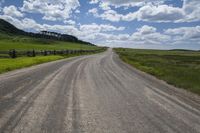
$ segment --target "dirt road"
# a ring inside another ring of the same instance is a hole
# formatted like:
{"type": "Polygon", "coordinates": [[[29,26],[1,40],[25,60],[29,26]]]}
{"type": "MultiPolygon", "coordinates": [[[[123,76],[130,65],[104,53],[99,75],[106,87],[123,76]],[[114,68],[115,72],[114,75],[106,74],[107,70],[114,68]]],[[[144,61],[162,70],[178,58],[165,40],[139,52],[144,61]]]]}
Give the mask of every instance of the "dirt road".
{"type": "Polygon", "coordinates": [[[89,133],[174,133],[193,133],[200,132],[200,99],[198,96],[188,93],[183,90],[175,88],[167,84],[129,66],[120,61],[116,54],[110,49],[100,54],[72,58],[44,64],[7,73],[0,75],[0,132],[29,133],[39,133],[43,132],[48,133],[80,133],[84,132],[89,133]]]}

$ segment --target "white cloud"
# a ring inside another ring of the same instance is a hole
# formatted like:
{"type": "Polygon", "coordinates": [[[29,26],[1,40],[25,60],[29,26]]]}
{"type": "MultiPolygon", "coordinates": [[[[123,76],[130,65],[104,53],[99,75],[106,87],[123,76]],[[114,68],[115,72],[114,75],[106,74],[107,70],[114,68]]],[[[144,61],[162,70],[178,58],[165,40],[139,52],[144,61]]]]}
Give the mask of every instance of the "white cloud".
{"type": "Polygon", "coordinates": [[[31,30],[29,29],[39,31],[44,30],[43,25],[41,25],[35,22],[35,20],[27,18],[25,18],[21,19],[6,15],[0,15],[0,18],[4,19],[17,27],[17,28],[25,30],[31,30]]]}
{"type": "Polygon", "coordinates": [[[145,25],[142,27],[137,29],[138,32],[142,34],[140,35],[151,34],[149,33],[154,33],[158,30],[156,28],[151,26],[145,25]]]}
{"type": "MultiPolygon", "coordinates": [[[[90,34],[88,34],[82,38],[88,41],[94,42],[98,44],[105,44],[109,46],[126,46],[124,45],[131,47],[131,45],[153,45],[151,44],[158,45],[164,45],[171,40],[171,39],[170,35],[163,34],[158,32],[157,31],[155,27],[153,27],[145,25],[145,26],[142,27],[137,29],[138,30],[131,35],[127,34],[117,34],[109,33],[97,32],[90,34]]],[[[82,30],[85,31],[85,30],[86,29],[82,30]]]]}
{"type": "Polygon", "coordinates": [[[170,36],[159,33],[155,27],[145,25],[142,27],[137,29],[137,32],[133,33],[131,37],[132,40],[137,42],[149,44],[162,44],[162,42],[169,42],[171,38],[170,37],[170,36]]]}
{"type": "MultiPolygon", "coordinates": [[[[114,9],[109,8],[103,9],[102,7],[102,10],[105,10],[104,12],[100,14],[96,11],[97,12],[89,12],[92,14],[96,17],[103,18],[101,19],[108,20],[113,22],[126,21],[131,21],[136,20],[141,21],[160,22],[176,22],[174,23],[183,22],[189,22],[200,21],[200,4],[199,0],[184,0],[183,5],[180,9],[180,7],[174,7],[171,5],[166,5],[162,3],[163,1],[161,0],[156,4],[150,0],[145,2],[147,3],[145,4],[143,4],[137,11],[126,13],[128,14],[121,14],[114,10],[114,9]]],[[[108,3],[118,5],[126,5],[132,3],[143,2],[146,0],[136,1],[132,2],[128,0],[123,1],[119,0],[110,0],[106,2],[103,3],[107,3],[106,7],[110,7],[108,5],[108,3]]]]}
{"type": "Polygon", "coordinates": [[[167,45],[165,46],[175,45],[176,43],[177,47],[179,45],[185,44],[189,46],[192,44],[200,45],[200,26],[192,27],[184,27],[169,29],[164,30],[164,32],[163,33],[159,32],[158,33],[154,27],[146,26],[144,26],[139,29],[138,30],[137,32],[133,33],[131,37],[134,41],[135,42],[143,42],[143,44],[154,44],[167,45]]]}
{"type": "Polygon", "coordinates": [[[156,28],[151,26],[145,25],[144,25],[131,35],[127,34],[121,34],[105,33],[99,32],[91,34],[86,35],[88,36],[83,36],[82,40],[83,39],[99,44],[104,44],[108,46],[132,47],[157,48],[165,48],[163,47],[170,48],[174,48],[174,46],[178,47],[184,44],[184,45],[189,47],[191,45],[200,45],[200,26],[192,27],[184,27],[180,28],[168,29],[163,32],[158,32],[156,28]]]}
{"type": "Polygon", "coordinates": [[[94,16],[98,15],[98,9],[97,8],[93,8],[89,10],[88,9],[88,13],[90,13],[94,15],[94,16]]]}
{"type": "Polygon", "coordinates": [[[18,7],[16,7],[12,5],[10,6],[7,7],[7,6],[3,8],[3,13],[6,15],[14,17],[23,17],[24,15],[16,8],[18,7]]]}
{"type": "MultiPolygon", "coordinates": [[[[183,9],[186,15],[185,21],[189,22],[194,21],[200,21],[200,7],[199,9],[200,5],[200,1],[198,0],[184,0],[183,9]]],[[[183,19],[182,21],[184,21],[183,19]]]]}
{"type": "Polygon", "coordinates": [[[88,3],[92,4],[96,4],[100,1],[98,0],[90,0],[90,2],[88,3]]]}
{"type": "Polygon", "coordinates": [[[195,26],[197,27],[185,27],[170,29],[165,30],[165,34],[166,34],[170,35],[174,37],[174,39],[179,40],[188,40],[186,41],[199,40],[200,42],[200,26],[195,26]]]}
{"type": "Polygon", "coordinates": [[[99,4],[99,7],[104,10],[110,10],[111,8],[108,3],[105,3],[103,2],[99,4]]]}
{"type": "Polygon", "coordinates": [[[122,7],[130,7],[139,6],[143,6],[143,5],[151,3],[154,4],[159,5],[157,4],[161,4],[166,0],[99,0],[101,4],[102,3],[103,3],[109,6],[114,6],[115,8],[122,7]]]}
{"type": "Polygon", "coordinates": [[[80,13],[80,10],[76,9],[78,10],[75,10],[75,13],[80,13]]]}
{"type": "Polygon", "coordinates": [[[113,31],[121,31],[125,29],[125,27],[117,27],[110,25],[100,24],[100,25],[93,23],[92,24],[80,25],[80,30],[84,32],[91,33],[89,34],[94,33],[104,32],[113,31]]]}
{"type": "Polygon", "coordinates": [[[78,35],[79,33],[79,31],[75,26],[71,25],[56,25],[40,24],[38,23],[34,20],[29,18],[25,18],[21,19],[15,18],[11,16],[5,15],[0,15],[0,18],[4,19],[8,21],[17,27],[17,28],[25,30],[37,31],[38,32],[42,30],[56,31],[57,32],[61,33],[65,33],[73,35],[78,35]]]}
{"type": "Polygon", "coordinates": [[[122,15],[117,13],[116,11],[112,10],[108,10],[106,11],[102,14],[101,14],[97,16],[105,20],[109,20],[113,22],[117,22],[121,20],[122,15]]]}
{"type": "Polygon", "coordinates": [[[56,1],[48,0],[43,0],[45,1],[37,0],[24,0],[23,3],[22,11],[32,13],[39,13],[44,15],[43,19],[48,20],[54,21],[57,20],[65,20],[69,18],[70,18],[71,13],[77,9],[80,5],[79,1],[77,0],[54,0],[56,1]]]}
{"type": "Polygon", "coordinates": [[[65,24],[74,25],[76,24],[76,22],[72,20],[65,20],[64,22],[65,24]]]}
{"type": "Polygon", "coordinates": [[[105,13],[99,14],[97,9],[95,8],[92,9],[87,12],[90,13],[94,15],[94,16],[98,18],[102,18],[104,20],[108,20],[114,22],[119,22],[121,19],[122,15],[117,13],[116,11],[109,9],[111,10],[107,10],[103,12],[105,13]]]}
{"type": "Polygon", "coordinates": [[[44,29],[43,25],[41,25],[35,22],[35,20],[27,18],[25,18],[21,20],[21,26],[23,26],[19,28],[26,29],[34,29],[38,31],[44,30],[44,29]]]}
{"type": "Polygon", "coordinates": [[[0,15],[0,18],[5,20],[9,22],[19,28],[22,28],[23,27],[21,21],[17,18],[11,17],[13,16],[4,15],[0,15]]]}
{"type": "Polygon", "coordinates": [[[140,21],[146,21],[163,22],[172,22],[177,21],[184,18],[185,16],[184,12],[179,8],[173,7],[166,5],[157,5],[159,6],[151,5],[147,5],[142,7],[136,12],[127,14],[121,19],[123,20],[130,21],[136,19],[140,21]]]}

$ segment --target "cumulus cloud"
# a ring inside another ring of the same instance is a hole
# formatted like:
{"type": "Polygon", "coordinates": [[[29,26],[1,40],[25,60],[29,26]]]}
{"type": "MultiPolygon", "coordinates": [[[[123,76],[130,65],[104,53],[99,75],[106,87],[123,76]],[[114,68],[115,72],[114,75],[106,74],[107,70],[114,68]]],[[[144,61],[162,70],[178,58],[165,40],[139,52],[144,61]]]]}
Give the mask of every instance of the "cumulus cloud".
{"type": "Polygon", "coordinates": [[[156,31],[158,30],[154,27],[146,25],[145,25],[143,26],[142,27],[137,29],[137,32],[133,33],[131,37],[132,40],[137,42],[139,43],[154,44],[162,44],[162,42],[169,42],[170,38],[171,39],[169,35],[165,35],[156,31]]]}
{"type": "Polygon", "coordinates": [[[65,20],[64,22],[65,24],[74,25],[76,24],[76,22],[72,20],[65,20]]]}
{"type": "Polygon", "coordinates": [[[106,10],[110,10],[111,8],[108,3],[100,3],[99,6],[101,9],[106,10]]]}
{"type": "MultiPolygon", "coordinates": [[[[125,46],[125,44],[129,44],[129,48],[132,45],[149,45],[154,44],[159,45],[163,45],[170,41],[171,40],[171,36],[166,34],[159,33],[155,27],[145,25],[141,27],[137,29],[138,30],[130,35],[128,34],[119,34],[107,33],[100,31],[102,30],[94,29],[99,32],[90,33],[92,33],[93,34],[88,34],[85,36],[84,37],[85,33],[82,37],[82,39],[84,39],[88,41],[94,42],[98,44],[106,44],[110,46],[125,46]]],[[[82,32],[85,32],[87,28],[80,28],[81,33],[82,32]]],[[[114,30],[116,29],[111,28],[114,30]]],[[[89,29],[91,29],[90,27],[89,29]]],[[[120,30],[119,28],[118,30],[120,30]]]]}
{"type": "Polygon", "coordinates": [[[199,35],[200,30],[200,26],[192,27],[186,27],[170,29],[167,29],[162,32],[158,32],[156,28],[151,26],[145,25],[135,30],[137,31],[131,34],[132,35],[126,34],[117,34],[97,32],[92,34],[88,34],[87,36],[83,36],[83,39],[88,40],[92,42],[96,42],[98,44],[103,44],[111,46],[130,47],[139,47],[141,48],[143,46],[151,48],[155,47],[156,48],[161,47],[159,48],[168,47],[173,47],[173,45],[179,46],[185,44],[189,46],[191,43],[198,45],[200,44],[200,33],[199,35]]]}
{"type": "Polygon", "coordinates": [[[185,17],[185,13],[179,8],[173,7],[166,5],[157,5],[159,6],[152,5],[148,5],[141,7],[137,12],[131,13],[130,13],[126,15],[121,19],[129,21],[136,19],[140,21],[146,21],[163,22],[170,22],[177,21],[184,18],[185,17]]]}
{"type": "Polygon", "coordinates": [[[107,10],[102,14],[98,14],[97,17],[99,17],[105,20],[108,20],[114,22],[119,22],[121,19],[122,15],[117,13],[116,11],[112,10],[107,10]]]}
{"type": "Polygon", "coordinates": [[[80,10],[76,9],[78,10],[75,10],[75,13],[80,13],[80,10]]]}
{"type": "MultiPolygon", "coordinates": [[[[199,16],[200,12],[200,7],[199,9],[200,5],[200,1],[198,0],[184,0],[183,7],[184,8],[182,8],[186,15],[185,21],[189,22],[194,21],[199,21],[200,19],[200,14],[199,16]]],[[[182,21],[184,21],[183,19],[182,21]]]]}
{"type": "Polygon", "coordinates": [[[177,40],[189,40],[193,41],[192,40],[196,41],[199,40],[200,42],[200,26],[195,26],[197,27],[182,27],[178,28],[170,29],[165,30],[165,34],[171,35],[177,40]]]}
{"type": "MultiPolygon", "coordinates": [[[[107,10],[100,14],[97,12],[89,12],[92,14],[96,17],[102,18],[102,19],[111,21],[115,22],[124,21],[131,21],[136,20],[141,21],[160,22],[177,22],[175,23],[182,22],[189,22],[200,21],[200,2],[197,0],[185,0],[183,1],[183,5],[180,9],[180,7],[174,7],[171,5],[167,5],[162,3],[162,1],[156,1],[159,3],[155,4],[150,0],[149,1],[150,3],[144,4],[136,11],[127,13],[128,14],[121,14],[116,11],[113,9],[111,9],[107,8],[107,10]]],[[[132,3],[131,1],[127,0],[128,1],[114,0],[110,0],[109,3],[112,3],[118,5],[130,3],[132,3]]],[[[140,1],[136,1],[138,2],[142,2],[142,0],[140,1]]]]}
{"type": "Polygon", "coordinates": [[[88,13],[90,13],[94,15],[94,16],[98,15],[98,9],[97,8],[93,8],[89,10],[88,9],[88,13]]]}
{"type": "Polygon", "coordinates": [[[94,33],[104,32],[113,31],[121,31],[125,29],[125,27],[117,27],[110,25],[101,24],[99,25],[95,23],[91,23],[93,24],[80,25],[80,30],[86,32],[91,33],[89,34],[94,33]]]}
{"type": "Polygon", "coordinates": [[[142,27],[137,29],[138,32],[142,35],[153,33],[155,33],[157,29],[154,27],[146,25],[145,25],[142,27]]]}
{"type": "Polygon", "coordinates": [[[97,8],[94,8],[90,10],[87,12],[91,14],[95,16],[94,17],[100,18],[104,20],[108,20],[114,22],[119,22],[121,19],[123,15],[119,14],[114,10],[112,10],[110,9],[105,11],[104,13],[100,14],[99,13],[97,8]]]}
{"type": "Polygon", "coordinates": [[[90,2],[88,3],[92,4],[96,4],[100,1],[98,0],[90,0],[90,2]]]}
{"type": "Polygon", "coordinates": [[[27,30],[34,30],[38,31],[43,30],[43,26],[35,22],[35,20],[27,18],[20,19],[18,18],[7,15],[3,14],[5,15],[0,15],[0,18],[7,20],[9,22],[17,27],[17,28],[27,30]]]}
{"type": "Polygon", "coordinates": [[[23,13],[20,12],[17,8],[18,7],[16,7],[12,5],[10,6],[7,7],[7,6],[3,8],[3,13],[6,15],[16,17],[23,17],[24,16],[23,13]]]}
{"type": "Polygon", "coordinates": [[[73,11],[77,9],[80,5],[80,4],[78,0],[55,0],[57,1],[49,0],[43,0],[45,1],[37,0],[24,0],[23,3],[22,11],[32,13],[39,13],[44,15],[43,19],[48,20],[54,21],[57,20],[65,20],[69,18],[73,11]]]}
{"type": "Polygon", "coordinates": [[[163,3],[165,0],[99,0],[100,3],[108,4],[106,5],[117,7],[115,8],[122,7],[130,7],[137,6],[141,6],[148,3],[159,4],[163,3]]]}

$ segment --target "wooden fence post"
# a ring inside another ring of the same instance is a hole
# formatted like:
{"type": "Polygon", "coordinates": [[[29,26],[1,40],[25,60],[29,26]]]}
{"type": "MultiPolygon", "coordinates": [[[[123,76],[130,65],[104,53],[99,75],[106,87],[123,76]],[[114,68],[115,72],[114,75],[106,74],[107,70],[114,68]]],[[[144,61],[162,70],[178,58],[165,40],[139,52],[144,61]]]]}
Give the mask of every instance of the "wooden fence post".
{"type": "Polygon", "coordinates": [[[47,51],[45,49],[44,54],[44,56],[47,56],[47,51]]]}
{"type": "Polygon", "coordinates": [[[12,58],[16,58],[17,57],[15,49],[9,51],[9,56],[12,58]]]}
{"type": "Polygon", "coordinates": [[[32,56],[35,57],[36,55],[35,50],[32,51],[32,56]]]}
{"type": "Polygon", "coordinates": [[[29,58],[31,55],[30,51],[27,51],[26,54],[29,58]]]}
{"type": "Polygon", "coordinates": [[[67,49],[66,51],[65,49],[65,55],[69,54],[68,53],[67,49]]]}

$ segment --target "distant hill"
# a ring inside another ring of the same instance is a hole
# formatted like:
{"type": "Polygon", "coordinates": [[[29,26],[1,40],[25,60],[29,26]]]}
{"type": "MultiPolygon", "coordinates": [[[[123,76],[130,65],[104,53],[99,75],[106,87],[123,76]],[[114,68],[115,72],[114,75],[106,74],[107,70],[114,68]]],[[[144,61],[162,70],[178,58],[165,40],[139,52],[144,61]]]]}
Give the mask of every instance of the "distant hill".
{"type": "Polygon", "coordinates": [[[188,52],[186,51],[191,52],[197,52],[197,50],[193,50],[183,49],[173,49],[169,51],[179,51],[188,52]]]}
{"type": "Polygon", "coordinates": [[[15,27],[15,26],[8,22],[2,19],[0,19],[0,33],[5,34],[14,35],[18,35],[16,36],[20,35],[36,38],[48,39],[53,40],[63,41],[70,42],[75,42],[87,45],[94,45],[94,44],[80,40],[76,37],[71,35],[66,34],[62,34],[54,32],[46,31],[42,31],[38,33],[26,32],[15,27]]]}
{"type": "Polygon", "coordinates": [[[13,25],[6,21],[2,19],[0,19],[0,33],[3,33],[17,35],[24,35],[27,33],[25,32],[24,31],[17,28],[13,25]]]}

